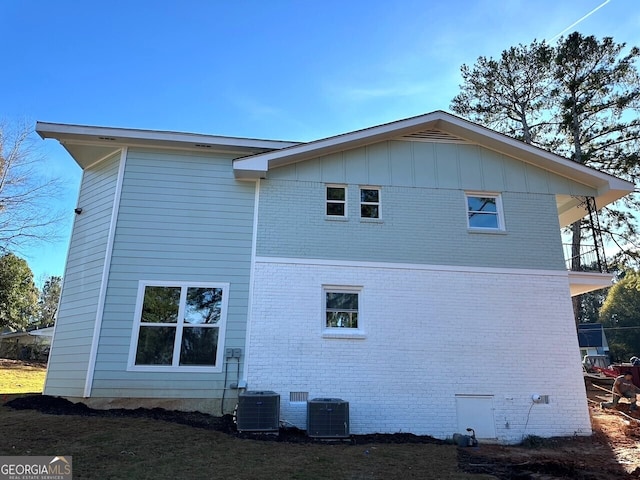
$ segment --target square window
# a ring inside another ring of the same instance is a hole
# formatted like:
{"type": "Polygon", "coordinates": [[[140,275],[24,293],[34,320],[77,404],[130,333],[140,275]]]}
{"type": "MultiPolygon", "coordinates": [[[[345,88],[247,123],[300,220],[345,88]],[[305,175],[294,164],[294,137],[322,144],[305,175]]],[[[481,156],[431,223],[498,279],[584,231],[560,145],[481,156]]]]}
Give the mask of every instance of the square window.
{"type": "Polygon", "coordinates": [[[326,186],[326,216],[333,216],[346,217],[346,187],[342,186],[326,186]]]}
{"type": "Polygon", "coordinates": [[[501,195],[483,194],[466,194],[467,216],[468,228],[472,229],[487,230],[504,230],[504,222],[502,214],[501,195]]]}
{"type": "Polygon", "coordinates": [[[380,218],[380,189],[371,187],[360,187],[360,206],[361,218],[372,218],[376,219],[380,218]]]}
{"type": "Polygon", "coordinates": [[[359,292],[347,291],[325,290],[326,319],[325,328],[343,328],[358,329],[358,312],[359,292]]]}
{"type": "Polygon", "coordinates": [[[224,321],[228,291],[228,284],[203,286],[179,285],[147,285],[141,282],[138,302],[136,323],[130,356],[130,366],[135,369],[139,368],[148,369],[152,367],[159,369],[173,368],[177,369],[194,368],[221,369],[221,361],[222,343],[224,339],[224,321]]]}

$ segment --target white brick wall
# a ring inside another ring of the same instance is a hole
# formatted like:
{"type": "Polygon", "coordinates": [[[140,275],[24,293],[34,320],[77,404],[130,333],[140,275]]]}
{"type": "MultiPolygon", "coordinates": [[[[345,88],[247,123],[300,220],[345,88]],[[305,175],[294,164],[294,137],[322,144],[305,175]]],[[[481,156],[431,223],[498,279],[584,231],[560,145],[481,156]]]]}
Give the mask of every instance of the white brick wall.
{"type": "Polygon", "coordinates": [[[563,272],[499,271],[391,268],[257,262],[255,269],[255,283],[249,341],[247,381],[249,390],[273,390],[281,394],[281,419],[305,429],[306,404],[289,403],[289,392],[309,392],[309,398],[336,397],[349,402],[352,434],[409,432],[447,438],[457,431],[455,395],[493,395],[495,428],[500,442],[519,442],[524,435],[554,436],[591,433],[567,278],[563,272]],[[359,322],[366,335],[359,339],[323,338],[323,284],[361,286],[359,322]],[[533,404],[531,397],[535,393],[551,397],[548,405],[533,404]]]}

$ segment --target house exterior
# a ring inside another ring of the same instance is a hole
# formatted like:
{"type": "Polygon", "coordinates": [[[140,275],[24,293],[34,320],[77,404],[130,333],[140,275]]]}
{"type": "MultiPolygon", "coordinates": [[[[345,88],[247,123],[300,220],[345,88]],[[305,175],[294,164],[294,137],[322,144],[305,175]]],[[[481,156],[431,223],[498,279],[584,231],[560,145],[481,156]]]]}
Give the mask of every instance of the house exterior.
{"type": "Polygon", "coordinates": [[[280,394],[280,420],[305,429],[306,401],[320,396],[349,401],[351,434],[409,432],[445,438],[472,426],[480,438],[510,443],[529,435],[591,434],[572,310],[570,296],[609,285],[610,274],[566,271],[559,228],[585,216],[585,198],[594,198],[597,209],[633,191],[633,185],[440,111],[305,144],[154,131],[37,123],[41,137],[58,139],[84,170],[44,392],[104,408],[149,406],[201,410],[216,414],[233,412],[239,391],[269,390],[280,394]]]}
{"type": "Polygon", "coordinates": [[[48,327],[44,328],[20,332],[7,331],[0,333],[0,358],[27,360],[46,361],[47,359],[53,333],[53,327],[48,327]]]}

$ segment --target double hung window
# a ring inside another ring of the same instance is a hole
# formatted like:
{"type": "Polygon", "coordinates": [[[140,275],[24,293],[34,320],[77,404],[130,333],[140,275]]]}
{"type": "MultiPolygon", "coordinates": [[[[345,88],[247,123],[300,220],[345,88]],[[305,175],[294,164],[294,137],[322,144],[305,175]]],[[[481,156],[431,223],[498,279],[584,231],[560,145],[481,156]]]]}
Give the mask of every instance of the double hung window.
{"type": "Polygon", "coordinates": [[[360,212],[361,218],[379,219],[381,214],[380,209],[380,189],[373,187],[360,187],[360,212]]]}
{"type": "Polygon", "coordinates": [[[496,194],[476,194],[466,193],[467,217],[468,229],[473,229],[489,231],[501,231],[505,229],[502,209],[501,196],[496,194]]]}
{"type": "Polygon", "coordinates": [[[325,328],[337,328],[356,329],[359,327],[358,322],[359,300],[359,292],[355,290],[343,290],[339,289],[325,288],[326,321],[325,328]]]}
{"type": "Polygon", "coordinates": [[[339,185],[328,185],[326,188],[326,215],[333,217],[346,217],[346,187],[339,185]]]}

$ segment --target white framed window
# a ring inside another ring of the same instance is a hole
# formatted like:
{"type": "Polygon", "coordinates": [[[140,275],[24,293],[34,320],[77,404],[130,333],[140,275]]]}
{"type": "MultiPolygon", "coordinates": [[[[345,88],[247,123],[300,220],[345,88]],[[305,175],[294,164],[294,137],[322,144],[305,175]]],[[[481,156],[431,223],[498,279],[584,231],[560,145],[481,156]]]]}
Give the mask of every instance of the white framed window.
{"type": "Polygon", "coordinates": [[[479,193],[474,193],[470,192],[465,194],[467,215],[467,225],[470,230],[485,231],[505,231],[505,226],[502,207],[501,195],[497,194],[479,193]]]}
{"type": "Polygon", "coordinates": [[[381,192],[379,187],[370,187],[360,187],[360,214],[361,218],[373,219],[377,219],[381,218],[381,201],[380,196],[381,192]]]}
{"type": "Polygon", "coordinates": [[[332,289],[325,289],[326,311],[326,328],[349,328],[358,329],[358,323],[359,292],[355,291],[348,291],[340,290],[336,291],[332,289]]]}
{"type": "Polygon", "coordinates": [[[223,353],[229,287],[229,283],[208,283],[140,281],[129,358],[129,370],[162,371],[172,370],[181,371],[222,371],[223,353]]]}
{"type": "Polygon", "coordinates": [[[331,217],[346,217],[347,211],[346,186],[342,185],[326,185],[326,216],[331,217]]]}
{"type": "Polygon", "coordinates": [[[322,322],[323,326],[322,337],[329,339],[366,339],[366,333],[363,327],[362,303],[363,299],[363,288],[359,286],[337,285],[322,285],[322,322]]]}

